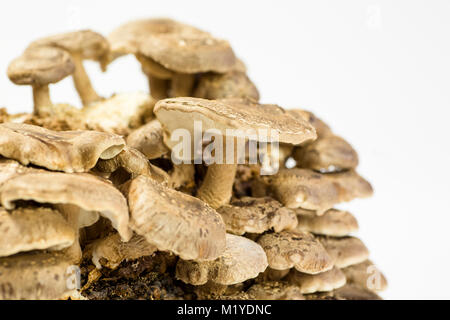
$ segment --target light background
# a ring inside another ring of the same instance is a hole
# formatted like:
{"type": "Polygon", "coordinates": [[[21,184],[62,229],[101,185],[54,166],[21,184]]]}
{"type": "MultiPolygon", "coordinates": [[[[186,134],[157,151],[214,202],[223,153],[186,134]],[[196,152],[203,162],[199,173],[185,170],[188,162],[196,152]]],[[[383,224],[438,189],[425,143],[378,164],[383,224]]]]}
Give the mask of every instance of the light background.
{"type": "MultiPolygon", "coordinates": [[[[250,76],[260,89],[263,102],[276,103],[286,108],[297,107],[309,109],[329,123],[336,132],[349,140],[360,154],[359,172],[373,183],[376,196],[367,200],[356,201],[346,205],[357,217],[360,223],[360,235],[371,251],[372,259],[388,277],[390,288],[382,296],[388,299],[409,299],[450,298],[449,202],[450,196],[448,164],[450,160],[449,144],[450,74],[450,1],[378,1],[374,0],[336,1],[168,1],[43,1],[15,1],[0,3],[0,106],[7,106],[11,112],[31,111],[31,88],[13,85],[6,76],[7,65],[31,40],[47,35],[86,27],[105,34],[122,23],[135,18],[167,16],[192,24],[230,41],[236,52],[247,64],[250,76]]],[[[146,81],[133,57],[125,57],[113,63],[106,74],[102,74],[95,63],[86,63],[89,75],[100,94],[107,96],[114,92],[147,91],[146,81]]],[[[51,87],[52,100],[80,105],[70,78],[51,87]]]]}

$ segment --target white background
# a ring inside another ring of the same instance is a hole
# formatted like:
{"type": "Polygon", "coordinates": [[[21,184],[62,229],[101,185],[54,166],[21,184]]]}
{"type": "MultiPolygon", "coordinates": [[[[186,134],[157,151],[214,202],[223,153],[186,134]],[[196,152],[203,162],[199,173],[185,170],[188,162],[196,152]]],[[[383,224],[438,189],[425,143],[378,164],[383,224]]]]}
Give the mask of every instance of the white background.
{"type": "MultiPolygon", "coordinates": [[[[31,40],[47,35],[86,27],[105,34],[121,23],[135,18],[167,16],[192,24],[230,41],[236,52],[247,64],[250,76],[260,89],[263,102],[276,103],[286,108],[297,107],[310,109],[329,123],[336,132],[349,140],[360,153],[360,173],[371,181],[375,189],[375,197],[346,205],[359,219],[361,237],[372,252],[372,259],[388,277],[390,288],[382,296],[388,299],[411,299],[450,298],[449,202],[450,196],[448,165],[450,160],[449,144],[450,86],[450,1],[382,1],[378,0],[332,1],[182,1],[64,1],[0,1],[0,106],[7,106],[11,112],[31,111],[31,88],[13,85],[6,76],[7,65],[31,40]]],[[[147,90],[147,83],[133,57],[125,57],[113,63],[106,74],[102,74],[96,64],[87,62],[87,69],[97,89],[104,97],[116,92],[147,90]]],[[[80,105],[70,78],[51,87],[52,100],[80,105]]]]}

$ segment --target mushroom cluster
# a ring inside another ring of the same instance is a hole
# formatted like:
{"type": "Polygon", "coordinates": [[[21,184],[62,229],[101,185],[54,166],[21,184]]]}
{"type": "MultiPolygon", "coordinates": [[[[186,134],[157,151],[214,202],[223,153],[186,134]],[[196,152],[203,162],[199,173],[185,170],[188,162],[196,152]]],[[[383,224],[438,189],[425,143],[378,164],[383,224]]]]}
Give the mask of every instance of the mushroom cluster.
{"type": "Polygon", "coordinates": [[[358,157],[352,146],[312,113],[304,110],[287,110],[277,105],[259,103],[259,91],[246,74],[246,68],[228,43],[192,26],[168,19],[147,19],[125,23],[106,37],[87,29],[34,40],[8,67],[8,76],[15,84],[32,86],[34,106],[33,113],[11,114],[0,108],[0,299],[269,299],[292,300],[315,299],[379,299],[377,293],[387,287],[386,279],[369,259],[368,248],[354,235],[359,225],[351,213],[336,208],[340,203],[370,196],[373,192],[370,184],[357,173],[358,157]],[[83,59],[98,61],[102,70],[125,54],[135,55],[149,81],[149,93],[121,93],[105,98],[96,93],[83,66],[83,59]],[[79,109],[67,103],[55,104],[50,99],[49,86],[71,75],[83,106],[79,109]],[[238,130],[248,132],[271,131],[277,134],[269,141],[258,135],[244,138],[244,155],[221,161],[215,157],[229,148],[230,140],[234,152],[239,141],[238,130]],[[174,138],[181,130],[191,138],[181,153],[174,138]],[[255,145],[258,161],[253,161],[249,145],[255,145]]]}

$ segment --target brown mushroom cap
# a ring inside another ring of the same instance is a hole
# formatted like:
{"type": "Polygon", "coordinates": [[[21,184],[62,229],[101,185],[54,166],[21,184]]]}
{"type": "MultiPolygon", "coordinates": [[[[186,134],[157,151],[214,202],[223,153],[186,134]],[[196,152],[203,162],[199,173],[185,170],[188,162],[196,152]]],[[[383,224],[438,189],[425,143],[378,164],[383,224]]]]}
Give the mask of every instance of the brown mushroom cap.
{"type": "Polygon", "coordinates": [[[303,300],[305,299],[301,292],[300,288],[298,286],[284,282],[272,281],[268,282],[258,283],[251,286],[246,292],[251,298],[258,300],[303,300]]]}
{"type": "Polygon", "coordinates": [[[301,292],[304,294],[329,291],[342,287],[346,284],[346,278],[343,272],[335,267],[328,271],[313,275],[299,272],[296,270],[292,270],[287,277],[287,280],[291,283],[295,284],[300,287],[301,292]]]}
{"type": "Polygon", "coordinates": [[[322,243],[329,255],[333,258],[335,266],[342,268],[348,267],[348,266],[360,263],[368,259],[369,255],[369,252],[367,248],[360,239],[353,237],[334,238],[332,237],[318,237],[319,241],[322,243]]]}
{"type": "Polygon", "coordinates": [[[373,189],[370,183],[362,177],[354,170],[342,172],[336,173],[331,173],[325,174],[327,179],[334,183],[338,190],[339,194],[340,202],[345,202],[350,201],[356,198],[365,198],[369,197],[373,195],[373,189]]]}
{"type": "Polygon", "coordinates": [[[186,283],[197,285],[205,284],[209,280],[215,283],[226,285],[230,285],[240,283],[246,280],[257,277],[259,273],[263,272],[267,267],[267,258],[261,247],[256,243],[246,238],[229,234],[226,234],[226,249],[218,258],[212,261],[203,261],[205,262],[179,260],[176,269],[176,277],[186,283]]]}
{"type": "Polygon", "coordinates": [[[355,217],[350,212],[333,209],[327,210],[323,215],[319,216],[313,211],[304,210],[299,208],[295,210],[298,218],[298,224],[296,230],[310,232],[315,234],[339,237],[348,235],[358,230],[358,223],[355,217]]]}
{"type": "Polygon", "coordinates": [[[89,174],[85,174],[50,172],[43,171],[41,172],[29,173],[20,175],[10,179],[1,186],[0,191],[0,200],[3,206],[7,209],[13,209],[17,200],[32,200],[40,203],[67,204],[73,205],[90,212],[99,212],[101,215],[110,220],[114,228],[118,230],[124,240],[128,240],[131,236],[128,227],[129,216],[126,200],[122,194],[108,181],[89,174]]]}
{"type": "Polygon", "coordinates": [[[23,55],[11,62],[7,71],[8,76],[12,82],[21,85],[35,85],[40,86],[47,85],[51,83],[55,83],[61,80],[67,76],[73,73],[75,67],[70,55],[66,52],[57,48],[41,47],[43,48],[36,48],[25,51],[23,55]]]}
{"type": "Polygon", "coordinates": [[[267,256],[269,265],[272,269],[283,270],[295,267],[299,271],[310,274],[314,274],[330,270],[333,266],[333,261],[319,241],[310,233],[300,232],[283,231],[279,233],[269,233],[262,236],[257,241],[263,248],[267,256]]]}
{"type": "Polygon", "coordinates": [[[163,132],[161,124],[158,120],[155,119],[135,130],[130,133],[126,139],[128,146],[136,149],[143,153],[148,159],[154,159],[159,158],[168,153],[169,151],[163,140],[163,132]]]}
{"type": "Polygon", "coordinates": [[[75,232],[58,211],[43,207],[31,208],[33,207],[19,208],[8,213],[4,208],[0,208],[0,243],[0,257],[12,255],[19,252],[35,250],[61,250],[70,246],[75,242],[75,232]]]}
{"type": "Polygon", "coordinates": [[[304,119],[308,122],[315,128],[317,135],[318,138],[322,138],[333,134],[329,126],[323,121],[317,117],[311,112],[303,110],[297,109],[291,109],[287,111],[296,119],[300,117],[304,119]]]}
{"type": "Polygon", "coordinates": [[[139,176],[131,181],[128,190],[128,200],[131,215],[130,226],[137,233],[145,237],[148,242],[155,245],[161,251],[172,251],[183,259],[212,260],[221,255],[225,249],[225,226],[220,215],[213,209],[200,200],[186,194],[168,188],[144,176],[139,176]]]}
{"type": "Polygon", "coordinates": [[[8,123],[0,124],[0,154],[5,157],[17,160],[24,165],[31,163],[52,170],[56,170],[68,172],[85,172],[94,167],[99,159],[109,159],[114,157],[123,149],[125,142],[121,137],[113,134],[90,131],[68,131],[58,132],[32,125],[8,123]]]}
{"type": "Polygon", "coordinates": [[[242,197],[244,198],[232,200],[229,205],[225,205],[217,209],[221,215],[226,225],[228,231],[238,235],[241,235],[247,232],[252,233],[262,233],[268,230],[272,229],[277,232],[287,229],[292,229],[296,227],[297,223],[297,218],[295,212],[282,206],[279,202],[269,197],[261,198],[242,197]]]}
{"type": "Polygon", "coordinates": [[[342,269],[343,273],[346,275],[348,284],[353,284],[359,286],[368,290],[377,292],[386,290],[387,286],[387,280],[383,274],[378,269],[370,260],[366,260],[366,261],[356,264],[347,267],[342,269]]]}

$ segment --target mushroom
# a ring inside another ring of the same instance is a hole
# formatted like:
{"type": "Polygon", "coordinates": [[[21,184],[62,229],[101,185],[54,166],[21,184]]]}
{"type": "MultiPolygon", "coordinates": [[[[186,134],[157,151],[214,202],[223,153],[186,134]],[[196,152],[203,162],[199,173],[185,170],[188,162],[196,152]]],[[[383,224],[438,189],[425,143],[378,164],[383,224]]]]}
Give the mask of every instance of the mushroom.
{"type": "MultiPolygon", "coordinates": [[[[247,100],[236,99],[214,100],[209,100],[197,98],[173,98],[158,101],[155,107],[154,112],[167,134],[171,134],[175,130],[181,128],[188,130],[194,137],[194,122],[198,121],[202,123],[203,132],[209,129],[220,130],[222,137],[227,137],[228,129],[236,129],[242,132],[256,132],[260,129],[278,133],[278,142],[297,144],[316,138],[315,130],[304,120],[297,121],[278,106],[270,105],[260,105],[247,100]]],[[[231,163],[214,163],[209,166],[206,176],[196,195],[216,209],[230,201],[237,165],[235,158],[231,163]]],[[[174,147],[174,142],[166,138],[165,142],[170,148],[174,147]]],[[[255,139],[263,139],[267,142],[268,137],[257,137],[255,139]]],[[[231,138],[238,138],[232,134],[231,138]]]]}
{"type": "Polygon", "coordinates": [[[369,253],[367,248],[360,239],[353,237],[344,237],[340,238],[326,237],[318,237],[319,241],[322,243],[329,255],[333,258],[335,267],[344,268],[352,265],[360,263],[368,259],[369,253]]]}
{"type": "Polygon", "coordinates": [[[127,193],[130,210],[130,227],[138,234],[144,236],[149,243],[154,245],[161,251],[171,251],[186,260],[213,260],[220,256],[225,249],[225,226],[220,215],[213,209],[200,200],[188,195],[169,188],[147,177],[141,175],[132,180],[127,189],[127,193]]]}
{"type": "Polygon", "coordinates": [[[340,202],[347,202],[352,200],[356,198],[365,198],[369,197],[373,195],[373,189],[370,183],[353,170],[343,172],[335,173],[329,173],[325,175],[327,179],[334,183],[338,190],[339,194],[340,202]]]}
{"type": "Polygon", "coordinates": [[[71,131],[57,132],[36,126],[24,124],[5,123],[0,125],[0,155],[9,158],[14,159],[25,165],[32,164],[52,170],[56,170],[68,172],[85,172],[94,167],[99,159],[109,159],[114,157],[121,152],[126,142],[119,136],[113,134],[90,131],[71,131]]]}
{"type": "Polygon", "coordinates": [[[40,47],[27,50],[18,58],[12,61],[8,68],[7,73],[10,80],[16,84],[23,85],[31,85],[33,89],[34,111],[34,115],[39,115],[44,108],[52,106],[48,85],[59,81],[71,74],[74,70],[75,66],[69,54],[62,50],[57,48],[40,47]]]}
{"type": "Polygon", "coordinates": [[[318,292],[322,292],[331,291],[338,288],[343,287],[346,283],[346,278],[344,274],[341,270],[335,267],[328,271],[313,275],[299,272],[297,270],[293,270],[288,274],[287,279],[290,283],[297,285],[299,287],[302,294],[306,294],[318,292]]]}
{"type": "Polygon", "coordinates": [[[268,267],[265,271],[265,272],[260,275],[257,280],[260,282],[265,282],[278,281],[283,280],[288,273],[289,273],[291,269],[290,268],[283,270],[278,270],[268,267]]]}
{"type": "Polygon", "coordinates": [[[340,288],[339,288],[333,292],[334,297],[338,300],[381,300],[381,298],[376,294],[362,287],[352,284],[348,284],[344,286],[340,288]]]}
{"type": "Polygon", "coordinates": [[[138,150],[144,154],[150,160],[159,158],[167,154],[169,151],[163,140],[163,130],[160,122],[156,118],[146,124],[131,132],[126,139],[127,145],[138,150]]]}
{"type": "Polygon", "coordinates": [[[226,234],[226,249],[218,258],[212,261],[191,261],[179,260],[176,267],[176,277],[186,283],[194,285],[199,285],[206,284],[208,280],[218,284],[227,285],[237,284],[256,277],[267,268],[267,258],[262,248],[256,243],[246,238],[234,235],[226,234]]]}
{"type": "Polygon", "coordinates": [[[0,187],[9,179],[18,175],[32,171],[36,171],[39,169],[37,169],[26,167],[22,165],[18,162],[14,160],[8,159],[4,159],[0,158],[0,187]]]}
{"type": "Polygon", "coordinates": [[[387,281],[384,275],[378,269],[369,259],[360,263],[352,265],[342,269],[342,270],[346,277],[349,284],[353,284],[374,292],[382,291],[386,290],[387,286],[387,281]]]}
{"type": "Polygon", "coordinates": [[[295,285],[284,282],[274,281],[269,281],[271,282],[258,283],[251,286],[246,292],[249,296],[256,300],[305,300],[304,296],[303,296],[299,287],[295,285]]]}
{"type": "Polygon", "coordinates": [[[320,139],[328,136],[333,135],[332,131],[328,125],[323,121],[314,115],[312,112],[304,110],[296,109],[289,109],[291,110],[287,110],[287,112],[297,119],[297,118],[301,118],[305,120],[311,124],[315,129],[317,134],[318,139],[320,139]]]}
{"type": "Polygon", "coordinates": [[[310,233],[302,232],[283,231],[278,233],[270,233],[262,235],[257,241],[262,247],[266,253],[270,268],[278,270],[285,270],[295,267],[298,271],[310,274],[315,274],[330,270],[333,266],[333,261],[319,241],[310,233]]]}
{"type": "Polygon", "coordinates": [[[295,209],[298,219],[298,224],[295,230],[309,232],[320,235],[324,235],[338,237],[346,236],[358,230],[358,223],[355,217],[347,211],[343,211],[335,209],[328,210],[321,216],[317,215],[314,211],[310,211],[299,208],[300,209],[295,209]]]}
{"type": "Polygon", "coordinates": [[[242,235],[247,232],[250,233],[262,233],[268,230],[272,229],[277,232],[287,229],[294,229],[297,225],[297,217],[293,210],[284,207],[277,201],[269,197],[261,198],[242,197],[244,198],[232,200],[230,204],[218,208],[217,210],[221,215],[227,227],[227,231],[237,235],[242,235]]]}

